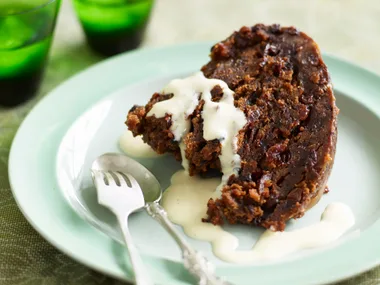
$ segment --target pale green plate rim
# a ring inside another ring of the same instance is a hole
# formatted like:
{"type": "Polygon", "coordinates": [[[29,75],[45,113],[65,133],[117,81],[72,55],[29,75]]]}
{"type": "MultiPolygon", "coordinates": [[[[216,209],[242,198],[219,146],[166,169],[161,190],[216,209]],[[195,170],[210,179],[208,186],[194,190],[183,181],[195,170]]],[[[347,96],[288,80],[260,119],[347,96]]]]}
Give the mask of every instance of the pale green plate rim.
{"type": "MultiPolygon", "coordinates": [[[[78,219],[74,220],[81,229],[73,233],[62,232],[59,227],[64,218],[73,215],[62,196],[58,192],[54,169],[56,153],[61,139],[73,122],[89,107],[107,95],[126,85],[160,76],[197,70],[206,61],[211,43],[195,43],[185,45],[151,49],[143,49],[114,57],[83,71],[59,86],[47,96],[31,111],[18,130],[12,145],[9,161],[9,174],[12,190],[19,207],[32,226],[48,241],[60,250],[82,263],[88,266],[112,276],[126,280],[131,280],[131,273],[125,273],[112,259],[112,241],[78,219]],[[80,239],[80,234],[88,235],[100,244],[93,245],[80,239]],[[43,206],[32,202],[43,202],[50,201],[43,206]],[[57,212],[62,215],[62,221],[59,217],[57,212]],[[41,194],[47,188],[53,188],[41,194]]],[[[235,266],[218,268],[218,273],[225,275],[237,284],[250,284],[251,280],[256,284],[287,284],[292,285],[323,284],[344,279],[372,268],[380,263],[380,244],[377,238],[380,234],[380,223],[378,219],[372,226],[363,232],[360,236],[331,249],[307,257],[303,259],[265,266],[250,267],[244,266],[235,266]]],[[[380,118],[380,77],[374,73],[330,55],[323,55],[328,66],[336,89],[364,105],[380,118]]],[[[160,284],[188,284],[183,277],[181,282],[173,273],[180,269],[176,266],[165,264],[158,258],[145,255],[144,259],[147,263],[156,282],[160,284]]]]}

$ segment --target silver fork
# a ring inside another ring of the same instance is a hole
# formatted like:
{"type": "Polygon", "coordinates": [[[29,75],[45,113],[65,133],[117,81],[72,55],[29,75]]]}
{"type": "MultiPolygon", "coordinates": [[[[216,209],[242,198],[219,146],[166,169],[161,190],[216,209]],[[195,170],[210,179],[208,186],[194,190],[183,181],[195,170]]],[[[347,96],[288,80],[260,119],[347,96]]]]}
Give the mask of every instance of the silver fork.
{"type": "MultiPolygon", "coordinates": [[[[168,218],[166,212],[157,201],[145,203],[143,192],[139,184],[132,175],[120,172],[108,171],[92,170],[92,174],[98,193],[98,201],[101,205],[105,206],[115,213],[121,226],[130,255],[133,268],[135,272],[135,280],[137,285],[153,284],[148,282],[146,273],[144,273],[143,265],[135,247],[128,229],[128,218],[129,214],[144,207],[148,214],[160,223],[175,240],[182,251],[185,268],[192,274],[199,279],[199,285],[233,285],[221,279],[215,275],[212,264],[199,252],[193,249],[178,233],[168,218]]],[[[161,187],[154,187],[160,191],[161,187]]]]}
{"type": "Polygon", "coordinates": [[[127,174],[116,172],[109,172],[94,170],[92,170],[92,177],[96,186],[98,197],[98,203],[110,209],[116,216],[122,231],[129,254],[133,270],[136,285],[152,285],[154,284],[150,279],[136,247],[135,246],[131,235],[129,231],[128,222],[128,218],[130,214],[144,207],[145,203],[143,195],[137,182],[133,177],[127,174]]]}

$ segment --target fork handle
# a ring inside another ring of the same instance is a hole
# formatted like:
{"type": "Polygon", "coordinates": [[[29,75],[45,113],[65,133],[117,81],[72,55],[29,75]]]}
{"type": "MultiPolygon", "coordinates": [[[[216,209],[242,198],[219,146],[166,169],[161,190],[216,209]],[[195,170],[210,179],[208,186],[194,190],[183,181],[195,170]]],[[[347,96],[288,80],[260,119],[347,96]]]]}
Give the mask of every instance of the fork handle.
{"type": "Polygon", "coordinates": [[[132,237],[129,231],[128,224],[128,216],[124,217],[122,216],[120,217],[118,216],[119,223],[121,227],[124,238],[125,243],[127,247],[134,274],[135,280],[136,285],[155,285],[148,276],[148,273],[142,261],[139,253],[133,242],[132,237]]]}
{"type": "Polygon", "coordinates": [[[214,269],[211,263],[199,252],[193,249],[183,237],[179,235],[172,222],[168,219],[167,214],[163,207],[157,202],[153,202],[151,203],[147,203],[145,207],[148,214],[160,223],[175,240],[179,246],[182,252],[184,263],[185,268],[193,275],[199,279],[199,285],[233,285],[229,283],[224,281],[217,277],[214,273],[214,269]]]}

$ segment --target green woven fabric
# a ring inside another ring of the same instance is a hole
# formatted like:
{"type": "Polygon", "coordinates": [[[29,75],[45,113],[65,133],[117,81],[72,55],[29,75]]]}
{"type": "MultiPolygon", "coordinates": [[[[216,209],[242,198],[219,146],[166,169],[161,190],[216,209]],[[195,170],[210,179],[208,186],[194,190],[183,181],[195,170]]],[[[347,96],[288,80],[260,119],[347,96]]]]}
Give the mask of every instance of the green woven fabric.
{"type": "MultiPolygon", "coordinates": [[[[36,98],[24,105],[11,110],[0,109],[0,285],[32,285],[51,284],[74,285],[125,284],[94,271],[78,263],[57,250],[42,238],[27,222],[18,208],[11,192],[8,177],[8,158],[12,140],[20,124],[29,111],[45,94],[70,76],[101,59],[84,47],[74,47],[63,51],[53,52],[40,93],[36,98]]],[[[358,277],[336,284],[343,285],[375,285],[380,284],[380,267],[358,277]]]]}

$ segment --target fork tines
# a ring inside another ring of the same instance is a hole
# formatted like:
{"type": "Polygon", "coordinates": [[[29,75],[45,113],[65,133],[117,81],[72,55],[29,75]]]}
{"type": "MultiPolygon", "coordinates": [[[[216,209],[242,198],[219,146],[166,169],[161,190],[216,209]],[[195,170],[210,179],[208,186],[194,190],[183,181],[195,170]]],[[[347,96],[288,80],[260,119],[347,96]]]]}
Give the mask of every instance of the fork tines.
{"type": "Polygon", "coordinates": [[[116,185],[117,186],[127,186],[129,187],[138,186],[136,179],[132,176],[128,174],[124,173],[120,171],[113,171],[97,170],[93,169],[91,170],[93,178],[93,179],[97,181],[101,180],[108,186],[116,185]]]}

